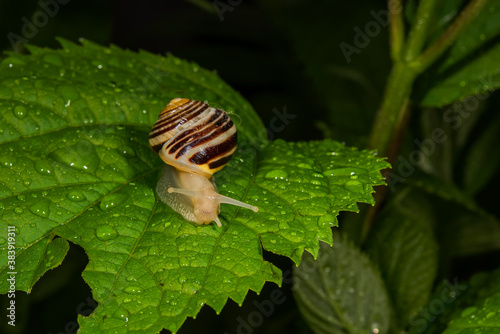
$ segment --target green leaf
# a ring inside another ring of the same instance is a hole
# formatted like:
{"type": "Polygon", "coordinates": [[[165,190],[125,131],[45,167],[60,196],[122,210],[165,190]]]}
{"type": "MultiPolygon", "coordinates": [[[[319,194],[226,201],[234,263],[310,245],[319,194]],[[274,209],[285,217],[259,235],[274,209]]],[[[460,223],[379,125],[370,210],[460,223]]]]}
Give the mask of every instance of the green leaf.
{"type": "Polygon", "coordinates": [[[446,59],[433,70],[431,74],[435,79],[431,87],[425,87],[426,93],[421,103],[425,106],[442,106],[468,96],[474,95],[484,99],[483,95],[488,95],[500,86],[499,73],[498,68],[500,64],[500,45],[494,42],[500,31],[500,0],[491,0],[463,32],[447,53],[446,59]]]}
{"type": "MultiPolygon", "coordinates": [[[[402,329],[406,327],[410,315],[425,305],[431,292],[437,272],[438,260],[438,250],[430,228],[431,223],[425,220],[433,214],[425,214],[425,208],[405,210],[401,198],[396,198],[388,206],[376,223],[371,235],[368,239],[367,252],[372,260],[379,268],[395,308],[399,327],[402,329]]],[[[404,199],[412,204],[411,199],[404,199]]]]}
{"type": "Polygon", "coordinates": [[[429,44],[436,40],[445,30],[453,21],[456,17],[463,5],[464,0],[444,0],[436,3],[436,11],[434,17],[434,23],[429,29],[430,40],[429,44]]]}
{"type": "Polygon", "coordinates": [[[500,32],[500,12],[498,9],[500,6],[500,0],[489,0],[487,5],[482,10],[464,30],[456,41],[451,47],[444,63],[441,65],[439,70],[441,73],[473,54],[481,47],[497,37],[500,32]]]}
{"type": "Polygon", "coordinates": [[[438,284],[431,297],[428,304],[417,313],[412,314],[410,321],[411,326],[409,329],[409,334],[438,334],[444,331],[451,319],[460,318],[462,311],[469,307],[473,306],[480,307],[488,297],[500,292],[500,269],[492,272],[482,272],[475,275],[469,280],[465,282],[459,282],[457,278],[450,280],[445,280],[438,284]]]}
{"type": "Polygon", "coordinates": [[[465,161],[463,181],[466,193],[472,196],[474,195],[487,184],[490,179],[494,177],[500,165],[500,150],[498,150],[498,146],[500,129],[500,116],[498,115],[487,124],[485,129],[480,133],[478,137],[474,142],[468,153],[466,161],[465,161]]]}
{"type": "Polygon", "coordinates": [[[446,76],[435,85],[427,91],[421,102],[422,106],[432,106],[441,107],[465,97],[470,97],[468,104],[472,107],[489,96],[492,91],[500,87],[500,73],[498,70],[500,63],[500,45],[496,45],[489,50],[485,52],[459,69],[446,76]]]}
{"type": "MultiPolygon", "coordinates": [[[[62,51],[30,47],[31,55],[11,54],[0,62],[0,133],[0,225],[5,230],[8,224],[16,228],[16,246],[19,289],[29,291],[41,275],[61,262],[70,242],[80,245],[90,259],[83,276],[99,305],[91,315],[79,317],[80,333],[136,331],[153,334],[164,328],[176,332],[187,317],[195,317],[202,306],[207,303],[219,313],[229,297],[241,305],[249,289],[259,292],[266,281],[281,283],[280,270],[262,258],[263,248],[299,262],[304,249],[317,256],[319,239],[331,243],[331,226],[336,225],[338,210],[357,211],[356,201],[372,203],[373,186],[383,184],[379,171],[389,165],[369,151],[360,151],[332,141],[303,143],[267,142],[265,129],[250,105],[215,74],[196,65],[171,56],[165,58],[145,52],[136,53],[115,47],[105,48],[84,41],[82,47],[61,39],[62,51]],[[223,204],[221,210],[222,229],[212,225],[200,226],[186,221],[156,198],[154,191],[163,162],[148,148],[148,134],[158,115],[169,100],[181,96],[201,100],[234,113],[239,133],[239,148],[231,162],[215,176],[220,193],[260,206],[258,214],[223,204]]],[[[8,291],[6,262],[0,264],[0,292],[8,291]]],[[[7,247],[7,240],[0,240],[3,252],[7,247]]]]}
{"type": "Polygon", "coordinates": [[[428,193],[443,199],[463,205],[467,209],[488,218],[489,215],[475,203],[474,199],[453,183],[446,182],[438,179],[428,174],[421,172],[417,172],[412,177],[405,180],[405,182],[428,193]]]}
{"type": "Polygon", "coordinates": [[[459,317],[452,319],[449,325],[443,334],[455,334],[482,333],[489,334],[500,333],[500,293],[498,293],[486,299],[482,305],[469,307],[463,311],[459,317]]]}
{"type": "Polygon", "coordinates": [[[302,264],[294,271],[294,294],[301,312],[315,333],[372,333],[376,331],[386,333],[389,327],[392,311],[389,297],[379,272],[364,254],[363,254],[348,241],[338,238],[332,248],[325,244],[321,244],[319,257],[315,262],[311,254],[305,254],[302,264]]]}

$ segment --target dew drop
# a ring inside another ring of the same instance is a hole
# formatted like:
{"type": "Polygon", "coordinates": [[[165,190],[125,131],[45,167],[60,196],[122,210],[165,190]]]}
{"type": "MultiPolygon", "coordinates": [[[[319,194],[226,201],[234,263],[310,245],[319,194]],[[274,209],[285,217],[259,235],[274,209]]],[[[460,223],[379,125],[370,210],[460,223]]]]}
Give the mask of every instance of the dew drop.
{"type": "Polygon", "coordinates": [[[122,153],[126,156],[133,156],[135,155],[135,151],[132,147],[124,145],[122,149],[122,153]]]}
{"type": "Polygon", "coordinates": [[[309,164],[303,163],[299,163],[297,166],[297,167],[307,169],[312,169],[312,168],[309,164]]]}
{"type": "Polygon", "coordinates": [[[160,251],[158,247],[156,246],[151,246],[148,251],[148,255],[158,255],[160,251]]]}
{"type": "Polygon", "coordinates": [[[364,188],[361,182],[356,180],[351,180],[344,183],[344,188],[349,191],[351,192],[358,193],[362,193],[364,192],[364,188]]]}
{"type": "Polygon", "coordinates": [[[115,239],[118,235],[118,233],[114,227],[107,225],[102,225],[97,228],[95,233],[97,238],[102,241],[107,241],[115,239]]]}
{"type": "Polygon", "coordinates": [[[126,322],[128,322],[128,320],[129,314],[127,310],[120,308],[119,308],[113,313],[112,317],[116,319],[123,320],[126,322]]]}
{"type": "MultiPolygon", "coordinates": [[[[290,227],[288,223],[282,221],[281,223],[280,221],[279,225],[278,223],[279,229],[283,230],[285,229],[289,229],[290,227]]],[[[284,212],[283,210],[282,212],[284,212]]]]}
{"type": "Polygon", "coordinates": [[[324,226],[328,225],[329,226],[337,226],[337,222],[335,216],[332,214],[326,214],[321,216],[320,216],[317,221],[319,226],[324,226]]]}
{"type": "Polygon", "coordinates": [[[48,216],[50,212],[50,204],[51,204],[50,200],[46,199],[42,199],[34,204],[34,205],[30,207],[30,211],[34,214],[38,216],[43,218],[48,217],[48,216]]]}
{"type": "Polygon", "coordinates": [[[194,294],[199,290],[200,286],[198,283],[194,282],[185,282],[182,287],[182,291],[187,294],[194,294]]]}
{"type": "Polygon", "coordinates": [[[14,116],[19,119],[24,119],[27,115],[27,110],[25,106],[16,106],[13,111],[14,112],[14,116]]]}
{"type": "Polygon", "coordinates": [[[34,165],[37,172],[43,175],[48,176],[53,175],[53,172],[52,167],[48,162],[40,160],[36,160],[34,165]]]}
{"type": "Polygon", "coordinates": [[[103,211],[107,211],[115,208],[122,204],[128,200],[128,195],[123,193],[115,193],[105,197],[100,203],[100,207],[103,211]]]}
{"type": "Polygon", "coordinates": [[[50,157],[56,161],[66,165],[70,167],[75,168],[93,173],[95,173],[99,165],[100,159],[95,149],[95,146],[91,142],[86,140],[83,140],[73,145],[61,148],[50,153],[50,157]]]}
{"type": "Polygon", "coordinates": [[[67,199],[72,201],[75,202],[81,202],[85,200],[86,199],[85,195],[77,191],[73,191],[69,193],[66,196],[67,199]]]}
{"type": "Polygon", "coordinates": [[[23,208],[22,208],[18,206],[18,207],[15,208],[14,211],[16,214],[22,214],[24,212],[23,208]]]}
{"type": "Polygon", "coordinates": [[[127,286],[126,288],[125,286],[124,292],[130,294],[138,294],[142,292],[141,288],[137,286],[127,286]]]}
{"type": "Polygon", "coordinates": [[[0,157],[0,164],[6,167],[12,167],[17,161],[17,157],[16,157],[13,155],[3,155],[1,156],[0,157]]]}
{"type": "Polygon", "coordinates": [[[264,176],[268,179],[285,179],[289,176],[288,175],[285,171],[281,170],[273,170],[271,171],[270,171],[264,176]]]}

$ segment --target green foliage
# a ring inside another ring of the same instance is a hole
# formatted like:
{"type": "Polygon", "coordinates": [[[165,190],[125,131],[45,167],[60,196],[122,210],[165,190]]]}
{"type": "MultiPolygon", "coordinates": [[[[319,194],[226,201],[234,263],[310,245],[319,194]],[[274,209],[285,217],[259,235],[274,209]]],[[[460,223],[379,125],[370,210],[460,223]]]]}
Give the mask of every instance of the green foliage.
{"type": "MultiPolygon", "coordinates": [[[[6,230],[8,224],[16,227],[16,266],[19,270],[16,288],[29,292],[43,274],[61,263],[71,242],[83,247],[90,261],[82,275],[100,306],[89,316],[79,316],[80,333],[139,331],[153,334],[164,328],[176,332],[187,317],[195,317],[205,303],[220,312],[229,298],[241,305],[249,289],[259,292],[266,281],[281,283],[281,271],[262,257],[263,249],[289,257],[298,265],[305,250],[317,257],[319,239],[332,244],[331,227],[336,225],[339,211],[357,211],[356,201],[374,204],[372,186],[383,184],[380,171],[389,165],[369,151],[360,151],[329,140],[292,143],[277,141],[269,143],[259,135],[267,133],[258,117],[247,102],[213,73],[172,56],[165,58],[145,52],[135,53],[114,47],[104,48],[84,41],[82,47],[61,39],[62,51],[30,47],[31,55],[11,54],[0,62],[0,100],[2,117],[0,150],[1,174],[1,229],[6,230]],[[237,113],[240,146],[233,160],[215,177],[220,193],[260,206],[258,213],[225,205],[221,209],[222,229],[213,225],[199,226],[188,222],[156,199],[154,191],[162,162],[148,147],[148,133],[158,114],[169,100],[179,96],[188,96],[237,113]]],[[[0,292],[8,292],[6,258],[0,265],[0,292]]],[[[2,250],[6,250],[6,240],[2,240],[2,250]]]]}
{"type": "Polygon", "coordinates": [[[500,318],[498,313],[500,308],[500,292],[485,300],[484,304],[478,307],[474,306],[464,310],[459,317],[452,319],[447,329],[442,333],[447,334],[459,333],[461,334],[474,333],[498,333],[500,326],[500,318]]]}
{"type": "Polygon", "coordinates": [[[376,223],[378,228],[371,233],[367,247],[367,252],[373,262],[379,269],[395,308],[396,317],[399,328],[403,328],[407,326],[410,315],[416,312],[426,304],[432,289],[437,272],[438,258],[437,246],[430,228],[430,223],[423,207],[404,208],[404,204],[399,199],[395,199],[381,214],[376,223]]]}
{"type": "MultiPolygon", "coordinates": [[[[372,228],[366,239],[359,242],[370,258],[370,263],[379,269],[396,318],[388,333],[407,331],[411,333],[442,333],[452,318],[446,333],[495,332],[496,326],[498,296],[496,289],[486,289],[481,296],[471,288],[471,284],[490,286],[486,279],[476,283],[462,283],[465,276],[477,266],[498,267],[499,235],[500,228],[496,203],[489,203],[498,179],[499,157],[495,144],[500,140],[495,106],[498,102],[494,90],[500,87],[498,77],[500,63],[498,37],[500,33],[499,0],[459,0],[407,2],[394,0],[387,3],[404,7],[404,16],[393,8],[389,30],[391,53],[394,63],[371,133],[368,145],[387,155],[394,164],[393,174],[388,174],[389,193],[385,207],[378,212],[370,210],[363,216],[348,216],[347,234],[357,236],[359,230],[372,228]],[[463,263],[467,263],[469,271],[461,272],[463,263]],[[439,284],[446,277],[455,277],[439,284]]],[[[328,292],[316,292],[310,287],[297,292],[303,315],[315,332],[357,332],[351,328],[340,326],[335,322],[340,311],[318,300],[327,300],[328,292]],[[326,329],[319,325],[320,320],[331,325],[326,329]]],[[[377,37],[365,32],[370,38],[370,46],[360,47],[361,41],[368,39],[359,32],[375,21],[367,19],[350,24],[358,30],[360,54],[353,52],[353,57],[369,56],[376,59],[374,42],[377,37]]],[[[332,115],[360,131],[360,114],[348,115],[332,111],[332,115]]],[[[319,259],[313,274],[306,276],[313,282],[326,274],[319,259]]],[[[349,68],[350,73],[360,70],[358,78],[373,73],[354,63],[349,68]]],[[[351,93],[362,94],[368,101],[368,94],[359,89],[351,89],[351,93]]],[[[324,98],[342,104],[343,98],[324,98]]],[[[484,274],[494,281],[495,274],[484,274]]],[[[301,272],[297,270],[297,277],[303,281],[301,272]]],[[[348,300],[355,304],[356,296],[348,300]]],[[[351,42],[348,35],[343,41],[351,42]]],[[[340,283],[335,288],[344,289],[340,283]]]]}
{"type": "Polygon", "coordinates": [[[364,254],[349,242],[340,238],[335,238],[334,246],[330,247],[325,244],[321,244],[319,257],[315,262],[311,255],[304,256],[303,262],[295,271],[294,292],[301,312],[315,333],[364,333],[377,331],[386,333],[389,329],[392,311],[390,299],[379,272],[364,254]]]}
{"type": "Polygon", "coordinates": [[[427,305],[416,313],[412,315],[409,333],[414,334],[418,333],[425,334],[436,334],[450,331],[451,333],[462,332],[467,333],[469,326],[476,332],[481,332],[490,333],[492,329],[487,323],[491,324],[492,318],[497,321],[498,317],[494,315],[498,311],[498,307],[487,310],[490,304],[497,302],[500,291],[500,270],[490,272],[482,272],[475,275],[469,280],[465,282],[460,282],[456,279],[451,281],[446,280],[437,286],[427,305]],[[479,315],[486,310],[487,314],[479,315]]]}
{"type": "MultiPolygon", "coordinates": [[[[421,103],[425,106],[444,106],[467,96],[483,94],[488,95],[494,90],[500,87],[499,72],[498,68],[500,63],[499,50],[499,44],[492,43],[500,32],[500,0],[490,0],[488,3],[471,24],[467,26],[447,52],[446,58],[438,66],[430,81],[434,83],[431,88],[426,88],[425,96],[421,103]]],[[[458,13],[460,4],[455,1],[448,1],[442,6],[448,8],[441,13],[442,21],[449,20],[452,13],[458,13]]]]}

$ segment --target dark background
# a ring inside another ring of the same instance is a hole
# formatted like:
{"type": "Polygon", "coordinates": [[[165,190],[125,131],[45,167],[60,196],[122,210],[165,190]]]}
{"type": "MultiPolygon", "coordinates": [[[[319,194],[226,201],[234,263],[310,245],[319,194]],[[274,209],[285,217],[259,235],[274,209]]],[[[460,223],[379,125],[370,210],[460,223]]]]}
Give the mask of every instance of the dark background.
{"type": "MultiPolygon", "coordinates": [[[[387,28],[382,26],[381,33],[370,39],[369,44],[347,61],[339,46],[342,41],[353,45],[354,29],[374,20],[372,12],[385,9],[385,2],[366,0],[349,1],[263,0],[219,1],[226,4],[238,4],[223,13],[215,12],[211,2],[207,0],[208,10],[191,3],[196,1],[123,1],[72,0],[65,4],[59,4],[57,12],[28,42],[35,45],[58,48],[57,35],[76,42],[81,37],[103,45],[113,44],[132,50],[142,49],[159,54],[171,54],[197,63],[204,68],[217,71],[220,76],[251,103],[268,128],[276,108],[298,116],[271,139],[304,140],[331,138],[356,146],[364,147],[373,118],[381,99],[386,78],[390,68],[387,28]]],[[[91,291],[80,276],[88,261],[83,249],[73,244],[69,253],[61,266],[49,272],[37,283],[29,297],[19,291],[16,298],[18,333],[76,333],[76,312],[88,315],[96,305],[91,298],[91,291]]],[[[204,307],[195,320],[189,319],[178,333],[238,333],[239,328],[244,333],[309,333],[310,329],[302,319],[293,299],[290,283],[283,283],[284,302],[257,326],[251,326],[249,331],[241,327],[257,309],[255,304],[267,300],[277,286],[268,282],[259,296],[251,291],[241,308],[230,300],[218,317],[210,307],[204,307]]],[[[23,17],[30,21],[41,8],[37,1],[0,1],[0,49],[13,51],[8,33],[22,35],[23,17]]],[[[265,258],[280,267],[288,275],[294,265],[287,259],[265,252],[265,258]]]]}

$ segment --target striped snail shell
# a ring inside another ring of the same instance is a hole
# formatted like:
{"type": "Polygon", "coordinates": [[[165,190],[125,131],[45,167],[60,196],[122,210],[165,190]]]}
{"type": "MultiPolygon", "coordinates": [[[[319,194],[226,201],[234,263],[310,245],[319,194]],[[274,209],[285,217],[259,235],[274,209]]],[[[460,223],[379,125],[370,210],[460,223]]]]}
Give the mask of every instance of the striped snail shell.
{"type": "Polygon", "coordinates": [[[218,216],[220,203],[225,203],[247,208],[257,212],[259,208],[219,194],[216,189],[213,174],[222,169],[229,161],[237,148],[237,133],[235,125],[224,110],[211,107],[202,102],[181,98],[176,98],[171,101],[160,114],[149,135],[149,142],[150,146],[166,164],[163,169],[161,177],[157,185],[156,192],[161,200],[183,216],[187,220],[200,224],[208,224],[215,221],[218,226],[222,226],[218,216]]]}

